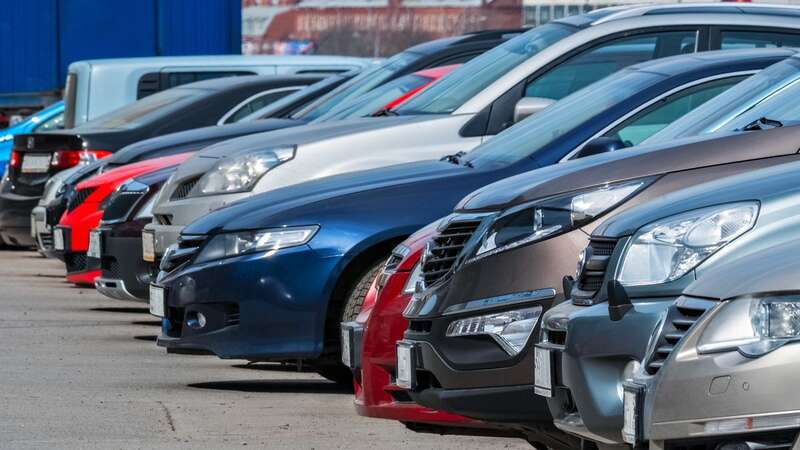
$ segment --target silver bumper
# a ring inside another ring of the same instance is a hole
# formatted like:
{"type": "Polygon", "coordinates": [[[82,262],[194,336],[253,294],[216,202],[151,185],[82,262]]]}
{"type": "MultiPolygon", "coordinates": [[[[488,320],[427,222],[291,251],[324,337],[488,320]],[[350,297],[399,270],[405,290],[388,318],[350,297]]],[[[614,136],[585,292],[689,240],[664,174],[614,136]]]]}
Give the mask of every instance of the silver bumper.
{"type": "Polygon", "coordinates": [[[135,296],[128,291],[123,280],[103,278],[102,277],[95,280],[95,287],[98,292],[107,297],[118,300],[131,301],[144,303],[148,302],[148,299],[142,299],[135,296]]]}

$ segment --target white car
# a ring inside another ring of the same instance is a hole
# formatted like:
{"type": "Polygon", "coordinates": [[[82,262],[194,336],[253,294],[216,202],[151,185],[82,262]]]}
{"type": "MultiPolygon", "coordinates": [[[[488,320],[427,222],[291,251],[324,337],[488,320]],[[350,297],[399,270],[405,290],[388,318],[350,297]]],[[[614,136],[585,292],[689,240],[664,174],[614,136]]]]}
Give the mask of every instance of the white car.
{"type": "Polygon", "coordinates": [[[392,117],[377,117],[311,124],[290,129],[247,136],[213,145],[186,161],[163,188],[153,210],[154,222],[146,227],[143,236],[155,253],[144,258],[154,260],[176,241],[183,227],[206,213],[242,198],[326,176],[402,163],[444,157],[458,164],[460,152],[469,151],[516,121],[569,94],[627,66],[650,59],[705,50],[765,46],[800,46],[800,9],[785,6],[706,4],[674,4],[602,9],[583,15],[569,17],[536,27],[471,60],[388,114],[392,117]]]}
{"type": "Polygon", "coordinates": [[[65,104],[65,128],[71,128],[151,94],[180,85],[212,78],[240,75],[291,75],[296,74],[313,75],[338,73],[365,67],[376,61],[371,59],[335,56],[262,56],[220,55],[215,56],[145,57],[78,61],[69,65],[64,96],[65,104]]]}

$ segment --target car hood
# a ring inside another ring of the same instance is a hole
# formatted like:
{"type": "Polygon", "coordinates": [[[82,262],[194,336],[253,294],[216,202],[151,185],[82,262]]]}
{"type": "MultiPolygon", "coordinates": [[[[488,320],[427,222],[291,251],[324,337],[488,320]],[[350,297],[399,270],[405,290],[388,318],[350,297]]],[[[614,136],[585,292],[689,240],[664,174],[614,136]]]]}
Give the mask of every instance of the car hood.
{"type": "Polygon", "coordinates": [[[798,231],[790,236],[785,236],[784,243],[757,251],[744,257],[735,259],[729,262],[716,265],[713,269],[706,271],[703,276],[683,290],[685,295],[723,300],[748,295],[800,291],[800,283],[796,275],[800,272],[800,261],[797,257],[800,247],[800,227],[794,227],[798,231]]]}
{"type": "Polygon", "coordinates": [[[464,198],[455,209],[460,212],[495,211],[554,195],[613,182],[743,161],[793,154],[797,153],[800,140],[800,125],[753,132],[735,132],[710,136],[689,138],[666,144],[635,147],[604,154],[587,157],[539,169],[502,180],[475,191],[464,198]]]}
{"type": "Polygon", "coordinates": [[[242,123],[237,123],[219,126],[211,126],[173,133],[140,141],[125,147],[110,157],[106,163],[120,165],[143,159],[155,154],[163,157],[160,153],[166,150],[171,150],[175,152],[195,151],[200,150],[207,145],[225,139],[297,126],[306,123],[299,120],[279,119],[267,119],[242,123]]]}
{"type": "Polygon", "coordinates": [[[605,221],[594,230],[593,235],[618,238],[632,234],[643,226],[660,219],[692,210],[716,205],[753,200],[763,203],[774,198],[783,198],[794,195],[800,196],[800,185],[797,181],[797,174],[800,170],[800,161],[779,165],[727,177],[670,193],[656,200],[650,201],[622,212],[605,221]]]}
{"type": "Polygon", "coordinates": [[[196,157],[203,158],[218,158],[247,153],[282,145],[301,145],[351,134],[371,131],[430,120],[436,116],[402,116],[398,117],[369,117],[310,124],[306,126],[259,133],[224,141],[209,147],[200,152],[196,157]]]}
{"type": "Polygon", "coordinates": [[[147,160],[119,167],[88,179],[78,184],[77,189],[95,188],[107,184],[119,183],[133,177],[165,167],[178,165],[189,157],[189,153],[182,153],[180,154],[147,160]]]}
{"type": "Polygon", "coordinates": [[[295,210],[323,202],[327,208],[331,207],[331,199],[351,194],[423,183],[432,180],[443,183],[442,179],[473,175],[476,170],[441,161],[423,161],[339,175],[315,180],[253,196],[214,211],[190,224],[184,229],[183,234],[206,234],[283,225],[282,219],[295,210]]]}

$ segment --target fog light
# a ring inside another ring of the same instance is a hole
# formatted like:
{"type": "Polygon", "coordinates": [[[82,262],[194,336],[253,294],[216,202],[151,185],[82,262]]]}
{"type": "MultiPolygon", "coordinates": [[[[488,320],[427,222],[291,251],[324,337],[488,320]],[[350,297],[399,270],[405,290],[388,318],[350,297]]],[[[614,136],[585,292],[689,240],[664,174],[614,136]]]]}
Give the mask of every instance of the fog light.
{"type": "Polygon", "coordinates": [[[206,326],[207,320],[203,314],[199,312],[190,312],[187,316],[186,325],[193,329],[198,330],[203,328],[206,326]]]}
{"type": "Polygon", "coordinates": [[[528,308],[465,318],[453,321],[448,327],[446,336],[451,337],[487,335],[495,339],[505,351],[511,355],[516,355],[524,348],[542,313],[541,305],[528,308]]]}

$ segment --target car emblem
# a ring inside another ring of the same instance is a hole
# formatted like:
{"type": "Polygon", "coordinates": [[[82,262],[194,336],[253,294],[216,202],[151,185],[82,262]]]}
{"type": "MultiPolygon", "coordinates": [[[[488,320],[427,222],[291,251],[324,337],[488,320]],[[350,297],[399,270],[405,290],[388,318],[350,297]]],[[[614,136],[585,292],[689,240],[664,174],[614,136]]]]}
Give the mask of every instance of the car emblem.
{"type": "Polygon", "coordinates": [[[33,149],[35,145],[35,141],[33,137],[28,137],[27,140],[27,148],[29,149],[33,149]]]}

